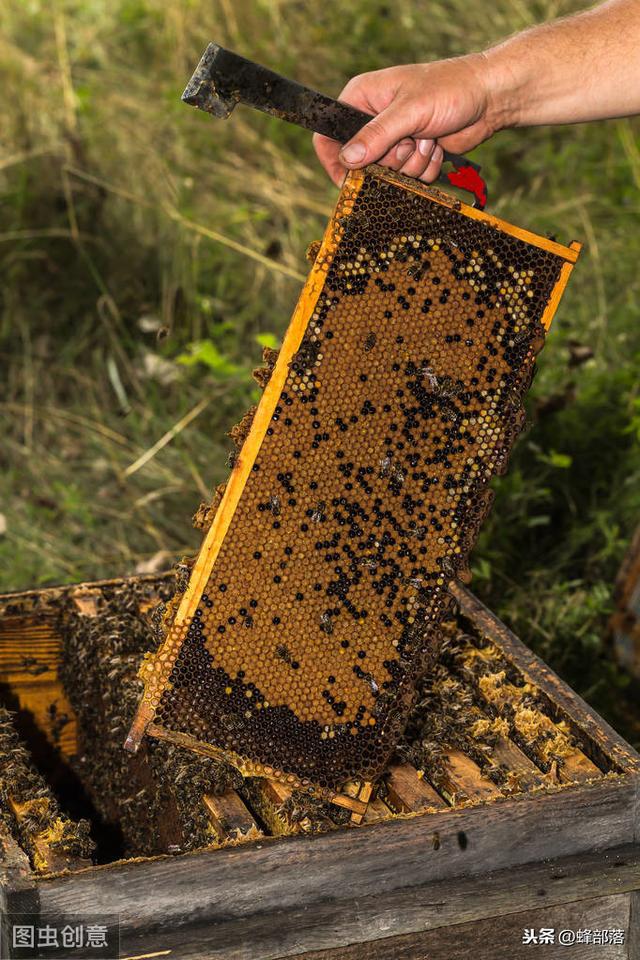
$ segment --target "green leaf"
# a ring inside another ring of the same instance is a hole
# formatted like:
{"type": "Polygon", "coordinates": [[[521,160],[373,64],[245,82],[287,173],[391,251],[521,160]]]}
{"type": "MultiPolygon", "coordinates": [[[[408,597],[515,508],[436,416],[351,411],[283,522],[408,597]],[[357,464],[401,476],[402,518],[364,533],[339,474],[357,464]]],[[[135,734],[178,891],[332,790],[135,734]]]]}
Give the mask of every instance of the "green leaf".
{"type": "Polygon", "coordinates": [[[548,454],[540,453],[538,458],[543,462],[549,464],[550,466],[562,469],[567,469],[572,466],[573,460],[570,455],[551,450],[548,454]]]}
{"type": "Polygon", "coordinates": [[[539,515],[537,516],[533,516],[528,518],[526,522],[527,527],[531,528],[541,526],[548,526],[550,523],[550,517],[547,515],[539,515]]]}
{"type": "Polygon", "coordinates": [[[483,580],[487,581],[491,580],[492,568],[490,561],[483,557],[477,557],[472,565],[472,575],[474,580],[483,580]]]}
{"type": "Polygon", "coordinates": [[[275,349],[279,349],[280,342],[276,335],[269,332],[256,334],[255,340],[260,346],[275,349]]]}
{"type": "Polygon", "coordinates": [[[193,366],[200,363],[206,366],[219,376],[226,377],[235,376],[241,372],[241,368],[226,357],[211,340],[204,340],[190,343],[187,352],[181,354],[176,358],[178,363],[187,366],[193,366]]]}

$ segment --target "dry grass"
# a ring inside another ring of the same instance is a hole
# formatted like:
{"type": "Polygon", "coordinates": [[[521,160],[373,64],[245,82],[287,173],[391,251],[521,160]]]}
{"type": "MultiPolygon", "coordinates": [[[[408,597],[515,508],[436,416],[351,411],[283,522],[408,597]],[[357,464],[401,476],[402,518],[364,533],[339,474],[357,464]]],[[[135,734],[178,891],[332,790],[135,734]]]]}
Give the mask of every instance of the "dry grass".
{"type": "MultiPolygon", "coordinates": [[[[1,587],[8,589],[160,566],[198,544],[188,518],[226,472],[224,434],[255,396],[248,372],[261,354],[257,338],[272,344],[282,334],[306,269],[304,250],[321,233],[336,193],[317,167],[307,133],[241,109],[227,122],[217,122],[180,104],[180,94],[207,41],[212,38],[334,94],[350,75],[368,68],[474,50],[528,24],[579,6],[571,2],[499,0],[473,11],[458,0],[424,6],[416,1],[308,4],[279,0],[114,0],[109,5],[97,0],[30,0],[0,7],[0,78],[7,103],[0,116],[0,260],[3,282],[0,319],[0,414],[2,421],[1,587]]],[[[640,511],[638,312],[640,291],[634,246],[640,164],[637,123],[622,121],[568,129],[506,132],[476,152],[490,181],[492,210],[529,228],[588,243],[557,321],[534,390],[534,429],[518,447],[509,476],[499,484],[497,509],[477,552],[475,588],[592,699],[625,680],[606,666],[601,641],[613,574],[640,511]],[[572,340],[594,348],[594,357],[581,367],[572,362],[572,340]]]]}

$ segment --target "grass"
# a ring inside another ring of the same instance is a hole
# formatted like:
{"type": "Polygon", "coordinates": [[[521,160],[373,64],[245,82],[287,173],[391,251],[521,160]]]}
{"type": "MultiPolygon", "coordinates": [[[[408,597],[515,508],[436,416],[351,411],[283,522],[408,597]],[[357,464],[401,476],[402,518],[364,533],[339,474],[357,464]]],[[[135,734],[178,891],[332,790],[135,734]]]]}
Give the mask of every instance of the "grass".
{"type": "MultiPolygon", "coordinates": [[[[0,588],[9,589],[162,568],[199,544],[188,517],[226,473],[225,433],[256,395],[249,375],[265,343],[278,342],[306,272],[304,248],[321,234],[336,193],[314,161],[307,133],[240,108],[228,122],[215,121],[180,104],[179,96],[208,39],[216,40],[334,94],[352,73],[393,63],[452,55],[481,47],[528,24],[577,8],[573,2],[494,0],[490,16],[471,17],[461,0],[420,4],[416,1],[305,4],[268,0],[112,0],[59,0],[53,5],[29,0],[0,8],[0,76],[8,105],[0,121],[0,364],[2,436],[0,588]]],[[[640,734],[629,678],[614,664],[605,638],[614,576],[640,514],[639,285],[633,234],[639,211],[640,155],[636,120],[567,128],[505,132],[475,152],[489,179],[492,211],[534,230],[587,244],[542,359],[530,401],[532,428],[516,447],[509,474],[497,483],[497,505],[474,556],[474,589],[575,687],[638,743],[640,734]],[[590,347],[594,356],[579,364],[580,345],[590,347]]]]}

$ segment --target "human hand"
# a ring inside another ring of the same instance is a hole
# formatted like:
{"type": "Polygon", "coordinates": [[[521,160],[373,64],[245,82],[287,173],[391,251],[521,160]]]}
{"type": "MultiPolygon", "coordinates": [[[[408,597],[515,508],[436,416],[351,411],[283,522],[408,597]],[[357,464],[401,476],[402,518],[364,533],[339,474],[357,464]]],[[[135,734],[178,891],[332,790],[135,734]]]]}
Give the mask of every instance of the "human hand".
{"type": "Polygon", "coordinates": [[[314,146],[321,163],[334,182],[340,186],[348,169],[359,168],[374,161],[412,177],[432,183],[440,173],[444,148],[459,154],[471,149],[492,135],[498,127],[492,100],[487,57],[482,54],[471,55],[432,63],[392,67],[356,76],[344,88],[339,99],[373,115],[373,119],[344,146],[322,135],[314,134],[314,146]]]}

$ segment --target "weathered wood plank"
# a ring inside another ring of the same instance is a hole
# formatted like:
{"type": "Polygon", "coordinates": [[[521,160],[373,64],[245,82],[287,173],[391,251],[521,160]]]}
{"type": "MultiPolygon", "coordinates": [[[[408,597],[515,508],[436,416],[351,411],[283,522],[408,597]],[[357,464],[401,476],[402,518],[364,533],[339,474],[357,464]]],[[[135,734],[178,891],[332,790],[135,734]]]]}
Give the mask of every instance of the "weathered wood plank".
{"type": "Polygon", "coordinates": [[[280,836],[297,834],[305,831],[309,821],[294,822],[286,813],[282,806],[291,798],[292,790],[283,783],[263,778],[250,781],[246,787],[250,802],[258,815],[269,831],[273,836],[280,836]]]}
{"type": "Polygon", "coordinates": [[[0,615],[24,615],[33,613],[49,615],[60,599],[74,593],[121,586],[129,582],[148,586],[151,593],[171,585],[175,578],[175,573],[169,570],[155,574],[141,574],[127,577],[109,578],[100,580],[58,585],[0,594],[0,615]]]}
{"type": "MultiPolygon", "coordinates": [[[[4,917],[11,912],[37,913],[39,908],[39,899],[34,873],[26,854],[14,839],[5,823],[0,820],[0,916],[4,917]]],[[[0,924],[0,957],[9,957],[10,944],[5,924],[0,924]]]]}
{"type": "MultiPolygon", "coordinates": [[[[167,956],[188,960],[263,960],[337,948],[341,960],[352,946],[378,936],[390,940],[463,922],[476,925],[490,918],[586,897],[602,897],[640,887],[640,850],[607,853],[605,849],[640,837],[638,818],[638,777],[633,775],[509,800],[491,796],[486,804],[450,811],[440,796],[414,773],[394,785],[393,770],[387,799],[373,804],[364,827],[312,837],[290,836],[188,855],[87,869],[74,875],[35,882],[22,853],[21,869],[1,867],[5,875],[4,903],[30,911],[122,913],[124,955],[133,957],[168,950],[167,956]],[[385,803],[397,810],[408,809],[409,801],[419,810],[439,808],[425,816],[402,817],[374,823],[385,803]],[[556,854],[568,857],[555,865],[538,861],[556,854]]],[[[566,720],[564,708],[548,694],[552,717],[566,720]]],[[[501,749],[515,751],[507,767],[523,754],[507,739],[501,749]]],[[[603,764],[598,751],[606,749],[592,741],[590,759],[603,764]]],[[[214,807],[216,812],[229,825],[233,819],[229,808],[214,807]]],[[[429,947],[420,947],[414,957],[433,959],[429,947]]],[[[535,765],[525,760],[524,769],[535,778],[535,765]]],[[[449,950],[458,947],[452,933],[449,950]]],[[[637,913],[637,896],[630,906],[637,913]]],[[[477,784],[475,769],[469,783],[477,784]]]]}
{"type": "Polygon", "coordinates": [[[392,766],[386,779],[387,791],[385,799],[392,810],[397,813],[421,812],[428,809],[446,809],[448,805],[432,786],[424,781],[418,774],[414,767],[406,763],[392,766]]]}
{"type": "Polygon", "coordinates": [[[489,780],[483,776],[480,767],[460,750],[448,749],[446,753],[444,776],[438,779],[438,787],[446,798],[453,806],[473,800],[478,801],[494,799],[502,796],[502,792],[489,780]]]}
{"type": "MultiPolygon", "coordinates": [[[[545,946],[523,943],[524,930],[531,929],[552,928],[556,937],[563,931],[575,931],[586,928],[601,930],[620,929],[626,932],[629,909],[629,894],[621,894],[504,916],[497,921],[493,918],[479,919],[470,923],[438,928],[430,931],[380,939],[370,943],[355,944],[341,949],[340,960],[427,960],[476,960],[479,956],[484,960],[529,960],[537,951],[543,956],[556,956],[573,960],[628,960],[627,944],[604,945],[576,943],[564,946],[556,945],[545,946]]],[[[335,960],[336,953],[332,949],[299,954],[292,960],[335,960]]]]}
{"type": "Polygon", "coordinates": [[[213,830],[219,843],[229,840],[254,840],[262,836],[262,832],[251,813],[242,800],[235,791],[231,790],[221,796],[208,794],[203,797],[203,802],[213,830]]]}
{"type": "MultiPolygon", "coordinates": [[[[51,842],[56,839],[56,833],[50,829],[38,831],[32,829],[29,835],[30,847],[34,860],[34,866],[42,873],[52,873],[67,870],[77,870],[92,866],[91,859],[70,855],[52,847],[51,842]]],[[[8,800],[8,805],[18,825],[23,827],[34,814],[42,813],[44,804],[49,803],[42,798],[21,802],[16,801],[10,796],[8,800]]],[[[57,821],[54,826],[61,826],[61,822],[57,821]]]]}
{"type": "Polygon", "coordinates": [[[346,784],[342,791],[342,797],[334,797],[334,802],[340,802],[340,805],[348,806],[349,802],[354,805],[361,804],[360,810],[357,806],[352,806],[351,823],[358,825],[364,821],[368,806],[373,793],[373,784],[366,781],[353,781],[346,784]]]}
{"type": "Polygon", "coordinates": [[[630,900],[629,923],[628,948],[628,960],[640,960],[640,883],[638,889],[631,893],[630,900]]]}
{"type": "Polygon", "coordinates": [[[560,712],[593,761],[607,770],[611,759],[621,770],[640,771],[640,755],[553,671],[502,623],[468,590],[460,584],[455,584],[452,590],[462,613],[474,622],[479,629],[486,630],[488,636],[496,642],[508,659],[512,660],[525,676],[526,680],[536,686],[547,699],[551,708],[560,712]]]}
{"type": "Polygon", "coordinates": [[[369,802],[366,813],[364,817],[364,823],[375,823],[392,816],[392,811],[383,800],[379,798],[376,798],[369,802]]]}
{"type": "Polygon", "coordinates": [[[504,793],[524,791],[543,785],[546,781],[545,776],[542,772],[512,741],[505,737],[498,737],[492,749],[492,759],[510,771],[514,783],[508,782],[502,787],[504,793]]]}
{"type": "Polygon", "coordinates": [[[4,686],[5,704],[9,709],[23,711],[55,747],[67,758],[77,752],[77,723],[74,711],[58,678],[58,669],[62,652],[62,640],[57,627],[58,610],[71,597],[81,613],[91,616],[96,614],[105,590],[126,584],[128,579],[141,587],[152,599],[168,589],[175,575],[169,572],[155,575],[113,579],[4,594],[0,595],[0,685],[4,686]]]}
{"type": "Polygon", "coordinates": [[[32,870],[28,857],[13,837],[5,823],[0,820],[0,890],[4,893],[12,891],[18,891],[33,885],[35,875],[32,870]]]}
{"type": "MultiPolygon", "coordinates": [[[[216,910],[198,912],[198,924],[189,929],[188,919],[158,918],[152,930],[143,918],[122,928],[124,955],[131,956],[170,949],[169,956],[186,960],[270,960],[274,958],[295,957],[313,950],[336,950],[334,956],[342,960],[349,944],[366,944],[381,937],[394,939],[420,931],[447,928],[459,933],[461,923],[473,924],[490,917],[496,929],[502,929],[502,918],[515,913],[549,910],[558,904],[627,893],[637,885],[640,872],[640,846],[629,846],[605,853],[584,855],[481,875],[402,889],[383,896],[375,893],[349,900],[339,888],[313,906],[265,907],[257,890],[252,914],[238,918],[216,910]]],[[[595,926],[592,915],[582,926],[595,926]]],[[[445,960],[458,960],[454,952],[445,960]]],[[[501,960],[512,957],[504,951],[501,960]]],[[[430,952],[418,957],[431,959],[430,952]]]]}
{"type": "Polygon", "coordinates": [[[336,896],[360,900],[372,894],[383,899],[402,889],[484,872],[490,862],[496,870],[510,868],[556,854],[566,856],[622,845],[634,838],[635,782],[625,778],[548,794],[419,816],[396,818],[354,830],[337,830],[311,838],[303,836],[265,839],[259,843],[198,853],[184,858],[165,858],[144,862],[128,862],[84,871],[65,878],[45,880],[39,886],[43,909],[55,914],[74,904],[77,910],[120,914],[123,927],[137,925],[143,915],[147,924],[163,924],[250,917],[253,913],[306,908],[313,912],[314,904],[336,896]],[[510,817],[500,808],[508,802],[510,817]]]}
{"type": "MultiPolygon", "coordinates": [[[[476,705],[465,705],[465,713],[473,723],[468,730],[468,748],[466,752],[473,758],[479,749],[475,737],[490,734],[492,744],[489,758],[492,763],[503,766],[510,774],[509,778],[501,787],[501,791],[508,795],[548,783],[545,773],[508,737],[506,731],[502,733],[497,729],[490,716],[476,705]]],[[[456,683],[472,697],[477,696],[476,686],[462,678],[457,678],[456,683]]]]}

